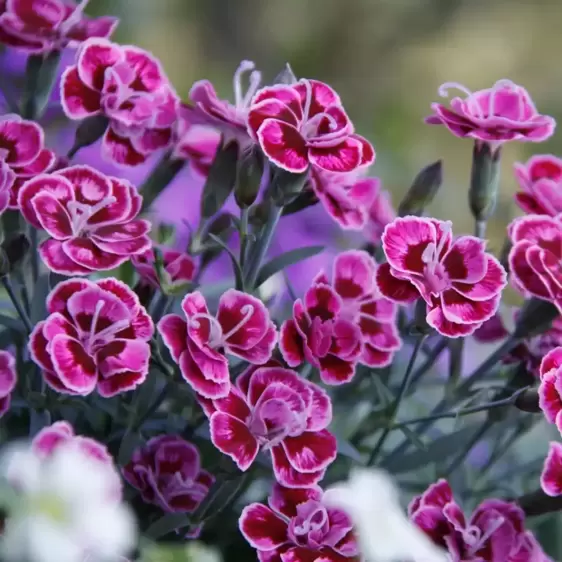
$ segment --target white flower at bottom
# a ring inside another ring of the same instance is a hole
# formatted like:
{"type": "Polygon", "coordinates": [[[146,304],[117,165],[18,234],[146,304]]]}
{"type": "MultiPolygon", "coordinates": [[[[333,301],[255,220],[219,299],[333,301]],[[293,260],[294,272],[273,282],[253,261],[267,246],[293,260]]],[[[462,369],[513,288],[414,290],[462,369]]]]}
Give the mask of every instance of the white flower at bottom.
{"type": "Polygon", "coordinates": [[[345,510],[353,520],[360,543],[363,556],[370,562],[446,562],[450,559],[445,552],[433,544],[425,534],[408,520],[400,505],[398,492],[392,480],[383,470],[353,469],[348,481],[337,485],[325,492],[324,502],[345,510]]]}
{"type": "Polygon", "coordinates": [[[133,517],[127,506],[116,501],[114,493],[114,475],[104,466],[94,462],[79,448],[72,446],[62,446],[47,458],[40,458],[27,445],[13,446],[1,459],[0,471],[5,479],[14,486],[19,494],[17,504],[8,513],[3,534],[0,543],[0,557],[6,561],[51,562],[82,562],[86,559],[112,561],[130,552],[136,544],[136,529],[133,517]]]}

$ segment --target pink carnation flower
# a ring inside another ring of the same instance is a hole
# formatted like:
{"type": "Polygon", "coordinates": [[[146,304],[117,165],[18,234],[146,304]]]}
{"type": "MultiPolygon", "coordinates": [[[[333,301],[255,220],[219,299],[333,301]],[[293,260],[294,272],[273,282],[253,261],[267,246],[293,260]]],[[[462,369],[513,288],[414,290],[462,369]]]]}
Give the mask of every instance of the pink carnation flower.
{"type": "Polygon", "coordinates": [[[271,452],[275,478],[282,485],[293,488],[299,488],[313,485],[323,478],[326,469],[337,456],[337,443],[335,437],[326,429],[332,418],[331,400],[320,387],[302,378],[292,370],[274,366],[257,367],[252,366],[239,376],[226,397],[212,400],[200,398],[206,415],[210,417],[211,440],[219,450],[233,459],[241,471],[246,471],[253,463],[260,450],[271,452]]]}
{"type": "Polygon", "coordinates": [[[376,183],[373,197],[368,210],[368,216],[365,227],[364,234],[367,240],[373,244],[379,244],[386,225],[392,222],[396,217],[396,212],[392,204],[390,193],[382,188],[380,179],[372,178],[376,183]]]}
{"type": "MultiPolygon", "coordinates": [[[[163,268],[162,273],[164,278],[163,280],[165,287],[181,287],[193,280],[195,272],[195,263],[192,257],[186,253],[161,246],[157,248],[161,251],[163,268]]],[[[131,262],[139,275],[142,282],[156,289],[160,289],[161,285],[156,272],[154,250],[150,249],[145,252],[131,257],[131,262]]]]}
{"type": "Polygon", "coordinates": [[[231,288],[220,297],[216,317],[210,314],[204,297],[199,291],[186,295],[181,304],[186,320],[175,314],[170,314],[163,317],[158,324],[158,330],[173,359],[179,366],[183,377],[198,393],[208,398],[221,398],[227,396],[230,390],[230,381],[227,354],[236,356],[256,365],[264,364],[270,359],[277,340],[277,331],[264,304],[257,298],[231,288]]]}
{"type": "Polygon", "coordinates": [[[83,12],[89,0],[83,0],[78,3],[70,0],[0,0],[0,41],[6,45],[40,53],[61,49],[67,46],[75,47],[87,39],[93,37],[109,37],[119,23],[117,18],[107,16],[96,18],[88,18],[83,12]]]}
{"type": "Polygon", "coordinates": [[[142,499],[146,502],[157,506],[167,513],[180,512],[191,513],[195,511],[207,494],[215,479],[211,474],[201,468],[201,460],[199,451],[196,446],[175,435],[161,435],[151,439],[141,448],[134,452],[131,460],[123,469],[123,475],[129,484],[140,491],[142,499]]]}
{"type": "Polygon", "coordinates": [[[459,83],[444,83],[439,90],[441,97],[447,97],[449,89],[453,88],[462,92],[466,98],[454,97],[450,103],[450,109],[439,103],[433,103],[431,107],[434,114],[426,118],[426,123],[445,126],[457,137],[469,137],[496,147],[511,140],[538,142],[546,141],[553,133],[556,123],[552,117],[539,114],[528,92],[522,87],[508,80],[500,80],[491,88],[472,92],[459,83]]]}
{"type": "Polygon", "coordinates": [[[151,318],[140,304],[137,297],[128,286],[114,278],[109,277],[95,282],[84,279],[72,279],[59,283],[47,297],[48,318],[36,325],[30,337],[29,348],[32,359],[42,368],[45,381],[56,391],[67,394],[88,395],[96,389],[101,396],[110,397],[135,388],[145,380],[148,374],[150,354],[149,342],[155,332],[151,318]]]}
{"type": "Polygon", "coordinates": [[[58,449],[62,446],[72,446],[81,450],[94,463],[99,463],[108,469],[110,476],[114,481],[115,498],[120,499],[122,490],[122,481],[114,463],[114,459],[108,451],[106,446],[92,438],[76,435],[72,426],[68,421],[58,421],[40,430],[33,439],[31,445],[33,452],[42,458],[46,458],[50,456],[58,449]]]}
{"type": "Polygon", "coordinates": [[[549,443],[549,450],[546,458],[545,459],[543,470],[541,474],[541,487],[546,494],[553,497],[562,495],[562,443],[554,442],[549,443]]]}
{"type": "Polygon", "coordinates": [[[377,197],[379,189],[379,180],[375,178],[359,178],[356,173],[344,174],[330,173],[317,169],[313,169],[310,177],[312,189],[326,211],[343,229],[352,230],[360,230],[366,227],[370,218],[370,210],[377,197]]]}
{"type": "MultiPolygon", "coordinates": [[[[192,124],[187,116],[182,115],[178,120],[174,137],[174,146],[171,157],[180,160],[186,160],[189,164],[191,170],[206,179],[214,159],[221,141],[221,135],[215,128],[204,125],[196,124],[192,124]]],[[[180,109],[180,116],[183,110],[180,109]]]]}
{"type": "Polygon", "coordinates": [[[381,265],[377,271],[377,284],[382,294],[391,300],[400,303],[411,303],[422,297],[426,303],[428,324],[447,337],[457,337],[471,334],[496,313],[501,299],[501,293],[507,283],[505,271],[496,258],[485,252],[485,240],[471,236],[461,236],[454,239],[451,232],[451,223],[432,219],[409,216],[396,219],[385,228],[382,238],[382,246],[388,262],[381,265]]]}
{"type": "Polygon", "coordinates": [[[481,503],[468,520],[454,498],[450,486],[445,480],[441,479],[412,501],[409,507],[410,519],[432,539],[434,543],[448,551],[452,562],[546,562],[550,560],[544,553],[531,532],[525,530],[524,512],[517,505],[500,500],[488,499],[481,503]]]}
{"type": "Polygon", "coordinates": [[[11,394],[14,390],[17,382],[16,365],[15,358],[8,352],[4,350],[0,350],[0,418],[9,410],[11,402],[11,394]]]}
{"type": "Polygon", "coordinates": [[[304,302],[300,299],[295,302],[293,318],[284,322],[280,334],[280,348],[286,362],[293,368],[306,360],[320,369],[320,376],[325,384],[340,384],[350,381],[354,374],[357,361],[372,367],[381,367],[390,364],[395,352],[402,346],[396,325],[396,305],[382,296],[376,286],[375,279],[377,264],[365,251],[347,251],[338,255],[334,261],[332,286],[325,274],[321,272],[315,279],[313,285],[305,295],[304,302]]]}
{"type": "Polygon", "coordinates": [[[374,162],[375,156],[374,149],[367,140],[354,133],[354,127],[344,110],[339,96],[327,85],[319,81],[304,79],[293,85],[278,85],[264,88],[258,91],[252,100],[248,116],[248,130],[253,139],[258,143],[269,160],[281,168],[294,173],[303,173],[311,165],[328,172],[351,172],[360,168],[366,167],[374,162]]]}
{"type": "Polygon", "coordinates": [[[53,168],[56,158],[55,154],[44,147],[44,133],[42,128],[35,122],[23,119],[13,113],[0,117],[0,214],[7,208],[18,209],[17,200],[18,193],[23,183],[36,175],[47,171],[53,168]]]}
{"type": "Polygon", "coordinates": [[[135,46],[122,46],[103,39],[93,39],[84,43],[78,53],[76,63],[65,70],[61,79],[61,102],[63,110],[69,119],[78,120],[95,115],[105,115],[109,123],[102,140],[102,154],[109,160],[121,165],[134,166],[142,163],[157,150],[170,146],[179,106],[179,99],[158,61],[150,53],[135,46]]]}
{"type": "Polygon", "coordinates": [[[40,244],[39,252],[46,265],[53,271],[66,275],[86,275],[93,272],[113,269],[128,260],[131,256],[145,252],[151,247],[151,240],[147,235],[150,230],[150,222],[136,218],[141,208],[142,198],[134,187],[125,180],[108,177],[88,166],[74,166],[49,174],[41,174],[26,183],[19,193],[18,204],[25,219],[36,228],[44,229],[51,237],[40,244]]]}
{"type": "Polygon", "coordinates": [[[537,155],[530,158],[526,164],[516,163],[514,167],[516,178],[522,190],[515,194],[515,199],[520,208],[528,214],[534,214],[555,216],[562,211],[562,160],[552,155],[537,155]]]}
{"type": "Polygon", "coordinates": [[[532,215],[521,217],[511,223],[508,230],[513,246],[509,255],[509,262],[511,278],[515,286],[527,296],[532,296],[554,303],[562,313],[562,214],[555,217],[532,215]]]}
{"type": "Polygon", "coordinates": [[[558,347],[547,354],[543,359],[541,363],[539,372],[540,382],[538,390],[539,398],[539,404],[548,422],[554,424],[562,434],[562,347],[558,347]]]}
{"type": "Polygon", "coordinates": [[[240,530],[251,546],[257,550],[258,558],[261,562],[285,561],[298,562],[337,562],[354,561],[359,558],[359,551],[351,520],[345,512],[339,509],[326,506],[323,502],[323,492],[318,486],[295,490],[275,484],[268,500],[268,506],[260,503],[253,503],[244,508],[239,521],[240,530]]]}
{"type": "Polygon", "coordinates": [[[261,73],[255,70],[254,62],[243,60],[234,74],[233,84],[234,90],[234,103],[219,98],[214,87],[209,80],[201,80],[194,83],[189,94],[189,100],[195,104],[191,110],[193,122],[200,121],[217,127],[228,139],[235,138],[243,145],[251,143],[247,130],[247,118],[251,100],[259,87],[261,80],[261,73]],[[249,76],[249,85],[247,91],[243,93],[242,78],[247,72],[251,72],[249,76]]]}

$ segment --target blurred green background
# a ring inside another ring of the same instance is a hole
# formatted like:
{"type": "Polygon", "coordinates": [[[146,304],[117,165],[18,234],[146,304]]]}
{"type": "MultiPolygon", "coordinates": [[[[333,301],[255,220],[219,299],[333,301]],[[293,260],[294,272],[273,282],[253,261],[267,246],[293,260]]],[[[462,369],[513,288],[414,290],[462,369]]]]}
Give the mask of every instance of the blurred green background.
{"type": "MultiPolygon", "coordinates": [[[[466,203],[472,143],[451,136],[444,128],[423,125],[423,118],[428,114],[430,103],[438,100],[437,89],[442,82],[457,81],[474,90],[491,86],[497,79],[508,78],[528,88],[540,112],[562,117],[559,87],[562,77],[559,53],[562,6],[559,0],[99,0],[92,1],[88,11],[118,15],[123,19],[113,39],[122,43],[134,43],[158,55],[181,96],[185,99],[194,80],[210,78],[221,95],[232,99],[232,75],[241,59],[252,59],[267,79],[272,79],[287,61],[298,77],[312,77],[328,82],[339,92],[358,131],[372,141],[378,153],[373,173],[381,177],[397,203],[420,167],[443,157],[445,185],[430,210],[436,217],[454,220],[455,232],[472,231],[472,222],[466,203]]],[[[541,145],[513,143],[504,149],[502,187],[497,212],[489,227],[490,248],[499,252],[507,224],[518,212],[511,198],[516,188],[512,170],[513,162],[527,159],[533,153],[549,152],[562,154],[562,142],[556,137],[541,145]]]]}

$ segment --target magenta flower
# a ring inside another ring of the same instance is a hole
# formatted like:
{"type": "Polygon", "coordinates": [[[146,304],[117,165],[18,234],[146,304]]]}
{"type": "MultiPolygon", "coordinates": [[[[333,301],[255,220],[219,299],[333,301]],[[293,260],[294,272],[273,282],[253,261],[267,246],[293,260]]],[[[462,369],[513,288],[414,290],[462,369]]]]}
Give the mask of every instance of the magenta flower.
{"type": "Polygon", "coordinates": [[[4,350],[0,350],[0,418],[9,410],[11,401],[11,394],[15,388],[17,382],[16,365],[15,358],[8,352],[4,350]]]}
{"type": "Polygon", "coordinates": [[[339,385],[350,381],[354,376],[356,367],[363,350],[363,337],[360,327],[345,314],[343,301],[334,288],[326,283],[313,282],[312,286],[306,292],[303,299],[297,299],[293,306],[293,317],[282,324],[280,335],[280,348],[286,362],[291,366],[296,366],[306,361],[319,369],[322,381],[331,385],[339,385]]]}
{"type": "Polygon", "coordinates": [[[285,561],[289,562],[337,562],[354,561],[359,558],[359,551],[351,520],[347,514],[342,510],[326,506],[323,502],[323,491],[317,486],[300,489],[290,489],[275,483],[267,505],[256,503],[246,506],[242,512],[239,522],[241,532],[250,545],[257,550],[258,558],[261,562],[285,561]]]}
{"type": "Polygon", "coordinates": [[[374,163],[375,156],[374,149],[366,139],[355,134],[353,126],[342,106],[339,96],[327,85],[318,81],[304,79],[291,86],[279,85],[264,88],[258,91],[252,100],[248,116],[248,130],[253,139],[258,143],[269,160],[281,168],[294,173],[302,173],[311,165],[328,172],[350,172],[374,163]]]}
{"type": "Polygon", "coordinates": [[[465,99],[454,97],[450,103],[450,109],[438,103],[433,103],[431,107],[434,113],[425,120],[427,124],[443,125],[458,137],[468,137],[497,147],[506,142],[514,140],[537,142],[545,141],[553,134],[556,123],[552,117],[539,114],[528,92],[522,87],[508,80],[500,80],[491,88],[472,92],[459,83],[444,83],[439,90],[441,97],[447,97],[449,89],[454,88],[466,95],[465,99]]]}
{"type": "Polygon", "coordinates": [[[151,439],[141,448],[134,452],[131,460],[123,469],[123,475],[129,484],[140,491],[142,499],[146,502],[157,506],[166,512],[194,512],[205,497],[215,480],[211,474],[201,468],[200,453],[196,446],[175,435],[161,435],[151,439]]]}
{"type": "Polygon", "coordinates": [[[110,397],[135,388],[146,379],[149,367],[150,351],[149,342],[155,332],[151,318],[139,303],[138,298],[128,286],[114,278],[109,277],[95,282],[78,278],[61,282],[52,290],[47,299],[48,318],[36,325],[30,337],[29,348],[32,360],[42,368],[45,381],[56,391],[67,394],[88,395],[96,389],[101,396],[110,397]]]}
{"type": "Polygon", "coordinates": [[[513,246],[509,255],[509,261],[511,278],[515,286],[523,293],[528,296],[532,296],[554,303],[562,312],[562,214],[555,217],[531,215],[515,219],[510,225],[508,230],[513,246]]]}
{"type": "Polygon", "coordinates": [[[323,478],[326,469],[337,456],[337,443],[335,437],[326,429],[332,418],[331,400],[320,387],[302,378],[292,370],[276,367],[251,367],[236,380],[236,386],[231,386],[229,394],[224,398],[203,401],[205,413],[210,417],[210,430],[212,442],[219,450],[233,459],[241,471],[245,471],[252,465],[260,450],[271,452],[275,478],[281,485],[293,488],[300,488],[313,485],[323,478]]]}
{"type": "Polygon", "coordinates": [[[103,39],[92,39],[84,43],[78,53],[76,63],[65,70],[61,80],[61,102],[64,112],[70,119],[79,120],[95,115],[105,115],[110,121],[102,140],[102,154],[109,160],[121,165],[134,166],[143,163],[155,151],[170,146],[179,106],[179,99],[158,61],[149,52],[133,46],[122,46],[103,39]]]}
{"type": "Polygon", "coordinates": [[[549,450],[546,458],[545,459],[543,470],[541,474],[541,487],[546,494],[553,497],[562,495],[562,443],[554,442],[549,443],[549,450]]]}
{"type": "Polygon", "coordinates": [[[18,209],[17,198],[20,189],[24,182],[36,175],[44,172],[52,168],[56,158],[54,153],[44,147],[44,133],[42,128],[35,122],[23,119],[13,113],[0,117],[0,214],[7,208],[18,209]]]}
{"type": "Polygon", "coordinates": [[[379,188],[379,181],[375,178],[358,178],[356,173],[345,174],[324,172],[319,169],[313,169],[311,175],[311,185],[314,192],[326,211],[343,229],[352,230],[362,230],[368,223],[370,209],[374,202],[379,188]]]}
{"type": "Polygon", "coordinates": [[[236,290],[230,289],[221,296],[216,317],[210,314],[204,296],[199,292],[190,293],[182,300],[182,307],[186,320],[175,314],[165,315],[158,324],[158,330],[173,359],[179,365],[182,376],[198,393],[207,398],[225,398],[230,392],[230,379],[226,354],[234,355],[256,365],[264,364],[270,359],[277,340],[277,331],[264,304],[257,298],[236,290]]]}
{"type": "Polygon", "coordinates": [[[543,359],[541,363],[539,372],[540,382],[538,390],[539,398],[539,405],[548,422],[555,424],[562,435],[562,347],[558,347],[547,354],[543,359]]]}
{"type": "Polygon", "coordinates": [[[368,210],[368,217],[364,232],[366,239],[373,244],[379,244],[386,225],[392,222],[396,217],[396,212],[392,204],[390,193],[382,188],[380,180],[375,178],[372,180],[376,182],[375,194],[368,210]]]}
{"type": "Polygon", "coordinates": [[[33,452],[42,457],[49,457],[61,446],[69,446],[76,447],[88,456],[93,463],[100,463],[107,468],[111,478],[114,480],[115,499],[120,499],[122,491],[122,481],[114,463],[114,459],[108,451],[106,446],[92,438],[76,435],[72,426],[68,421],[58,421],[40,430],[33,439],[31,445],[33,452]]]}
{"type": "MultiPolygon", "coordinates": [[[[195,273],[195,262],[191,256],[185,253],[165,247],[159,246],[158,248],[162,256],[163,268],[161,273],[163,276],[162,282],[168,288],[181,288],[193,280],[195,273]]],[[[145,252],[131,257],[131,262],[139,275],[142,282],[154,288],[159,289],[162,287],[156,271],[154,250],[150,249],[145,252]]]]}
{"type": "Polygon", "coordinates": [[[191,124],[188,117],[181,116],[182,111],[180,108],[180,117],[177,122],[175,135],[174,146],[172,153],[172,158],[189,161],[190,169],[206,179],[221,141],[221,135],[215,128],[203,125],[191,124]]]}
{"type": "Polygon", "coordinates": [[[219,99],[212,83],[207,80],[201,80],[194,83],[189,94],[190,101],[194,103],[191,118],[194,122],[198,120],[216,127],[226,135],[227,139],[234,138],[244,145],[251,142],[247,130],[247,118],[251,100],[258,89],[261,81],[261,73],[255,69],[254,62],[243,60],[234,74],[233,82],[234,88],[234,103],[219,99]],[[243,94],[242,78],[247,72],[251,72],[249,76],[249,85],[247,91],[243,94]]]}
{"type": "Polygon", "coordinates": [[[396,305],[382,296],[375,284],[377,264],[365,251],[347,251],[338,255],[334,261],[332,287],[324,273],[320,273],[315,279],[314,284],[305,297],[305,306],[299,299],[294,307],[294,316],[283,324],[280,334],[280,348],[286,362],[293,368],[306,360],[319,368],[322,380],[327,384],[340,384],[350,381],[354,374],[357,361],[372,367],[381,367],[390,364],[395,353],[402,345],[396,325],[396,305]],[[310,306],[312,290],[316,296],[323,295],[314,309],[310,306]],[[325,310],[320,309],[323,303],[327,304],[325,310]]]}
{"type": "Polygon", "coordinates": [[[514,167],[516,178],[522,190],[515,194],[515,199],[520,208],[528,214],[534,214],[555,216],[562,211],[562,160],[552,155],[537,155],[530,158],[526,164],[516,163],[514,167]]]}
{"type": "Polygon", "coordinates": [[[397,219],[386,226],[382,238],[382,246],[388,262],[381,265],[377,271],[377,283],[381,293],[389,299],[399,303],[411,303],[421,297],[426,303],[428,324],[447,337],[457,337],[471,334],[495,314],[499,305],[502,291],[507,284],[505,271],[496,258],[485,252],[485,243],[482,239],[471,236],[452,237],[451,223],[432,219],[409,216],[397,219]]]}
{"type": "Polygon", "coordinates": [[[150,230],[150,222],[136,218],[141,208],[142,198],[131,184],[124,180],[108,177],[88,166],[74,166],[49,174],[41,174],[26,183],[19,193],[18,204],[24,217],[30,224],[47,232],[51,237],[40,244],[39,252],[46,265],[53,271],[66,275],[86,275],[93,272],[113,269],[128,260],[131,256],[144,253],[151,247],[151,240],[147,235],[150,230]]]}
{"type": "Polygon", "coordinates": [[[546,562],[550,559],[545,555],[531,532],[525,530],[524,512],[517,505],[500,500],[488,499],[481,503],[467,520],[460,506],[455,502],[450,486],[445,480],[441,479],[412,501],[409,507],[410,520],[432,539],[434,543],[448,551],[453,562],[546,562]]]}
{"type": "Polygon", "coordinates": [[[96,18],[88,18],[83,12],[89,0],[83,0],[77,4],[70,0],[0,0],[0,41],[6,45],[40,53],[61,49],[67,46],[75,47],[90,37],[109,37],[119,23],[117,18],[107,16],[96,18]]]}

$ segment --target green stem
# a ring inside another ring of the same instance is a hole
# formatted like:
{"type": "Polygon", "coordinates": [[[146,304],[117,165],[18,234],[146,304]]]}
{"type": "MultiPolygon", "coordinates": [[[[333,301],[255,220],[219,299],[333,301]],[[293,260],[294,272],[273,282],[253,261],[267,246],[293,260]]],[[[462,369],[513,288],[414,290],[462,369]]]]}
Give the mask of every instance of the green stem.
{"type": "Polygon", "coordinates": [[[282,213],[283,207],[279,207],[272,204],[269,211],[268,219],[261,234],[259,239],[255,245],[253,255],[251,256],[247,275],[246,274],[245,284],[249,290],[253,289],[258,276],[261,265],[266,255],[272,240],[276,228],[282,213]]]}
{"type": "Polygon", "coordinates": [[[486,420],[481,426],[473,435],[468,444],[455,458],[451,463],[444,473],[444,477],[449,477],[462,463],[468,455],[472,449],[484,436],[490,428],[493,422],[486,420]]]}
{"type": "Polygon", "coordinates": [[[248,245],[248,228],[249,208],[245,207],[241,209],[240,224],[240,256],[239,260],[242,271],[244,271],[246,260],[246,256],[248,245]]]}
{"type": "Polygon", "coordinates": [[[402,401],[410,384],[414,366],[418,354],[422,347],[426,336],[422,334],[418,336],[405,373],[398,391],[398,393],[390,411],[389,422],[383,431],[369,458],[367,465],[370,466],[374,464],[383,448],[386,441],[392,429],[402,401]]]}
{"type": "Polygon", "coordinates": [[[23,323],[29,335],[33,330],[33,326],[24,308],[19,301],[13,287],[11,281],[7,275],[2,278],[2,283],[19,316],[23,323]]]}
{"type": "Polygon", "coordinates": [[[425,360],[420,366],[414,373],[412,377],[411,384],[412,388],[429,370],[434,364],[440,356],[443,351],[447,348],[448,344],[448,338],[442,337],[439,341],[428,354],[425,360]]]}
{"type": "Polygon", "coordinates": [[[35,288],[39,275],[39,265],[38,258],[39,260],[38,247],[38,232],[36,228],[31,225],[29,225],[28,233],[31,246],[31,265],[33,285],[35,288]]]}

